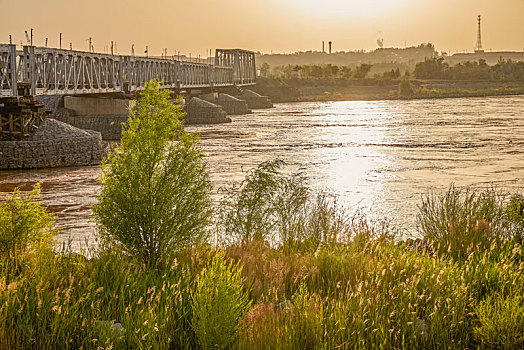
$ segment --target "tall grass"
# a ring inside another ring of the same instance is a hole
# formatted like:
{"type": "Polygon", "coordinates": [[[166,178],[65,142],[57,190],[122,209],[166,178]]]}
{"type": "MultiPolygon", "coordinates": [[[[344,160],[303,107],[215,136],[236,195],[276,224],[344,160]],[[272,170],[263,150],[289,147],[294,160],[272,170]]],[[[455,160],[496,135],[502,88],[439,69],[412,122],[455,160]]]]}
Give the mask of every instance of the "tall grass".
{"type": "Polygon", "coordinates": [[[250,301],[244,288],[246,281],[242,274],[238,264],[234,265],[227,261],[222,254],[217,254],[207,267],[203,270],[197,281],[196,291],[192,295],[192,326],[201,347],[205,349],[212,348],[227,349],[235,339],[240,325],[240,321],[249,307],[250,301]]]}
{"type": "Polygon", "coordinates": [[[2,286],[2,306],[0,310],[0,348],[15,349],[33,348],[44,349],[69,348],[73,349],[106,347],[125,348],[169,348],[170,344],[178,344],[182,346],[191,346],[192,332],[190,326],[190,292],[194,283],[191,271],[185,266],[161,272],[146,269],[116,252],[103,252],[98,256],[88,261],[81,258],[57,258],[53,254],[43,258],[44,268],[31,273],[27,272],[18,281],[2,286]],[[124,330],[120,331],[111,326],[118,322],[124,330]]]}
{"type": "Polygon", "coordinates": [[[456,259],[464,259],[474,250],[488,248],[493,241],[499,241],[512,234],[508,229],[508,224],[505,213],[505,195],[493,189],[489,189],[485,191],[475,191],[469,188],[461,189],[451,185],[448,191],[443,194],[430,193],[424,197],[419,208],[418,223],[419,229],[426,239],[434,243],[440,254],[447,254],[456,259]]]}
{"type": "Polygon", "coordinates": [[[453,344],[458,347],[465,346],[470,340],[468,335],[470,304],[471,300],[467,292],[467,287],[461,280],[460,270],[453,263],[438,260],[409,251],[390,242],[369,241],[363,252],[350,245],[338,251],[326,250],[322,254],[303,253],[273,264],[269,261],[266,273],[260,273],[244,258],[246,271],[256,286],[265,284],[265,290],[259,291],[258,302],[246,319],[248,329],[258,331],[246,335],[241,341],[240,348],[263,347],[267,344],[272,348],[354,348],[393,348],[434,347],[440,344],[453,344]],[[285,279],[278,275],[277,271],[286,271],[285,279]],[[290,300],[291,309],[286,306],[285,300],[290,300]],[[275,266],[274,271],[269,270],[269,266],[275,266]]]}
{"type": "Polygon", "coordinates": [[[58,231],[55,227],[54,216],[47,211],[37,200],[40,193],[40,185],[37,185],[28,195],[22,195],[19,188],[15,189],[12,195],[5,197],[0,203],[0,270],[8,278],[19,273],[21,266],[26,258],[27,251],[37,249],[42,245],[45,246],[53,237],[58,231]]]}

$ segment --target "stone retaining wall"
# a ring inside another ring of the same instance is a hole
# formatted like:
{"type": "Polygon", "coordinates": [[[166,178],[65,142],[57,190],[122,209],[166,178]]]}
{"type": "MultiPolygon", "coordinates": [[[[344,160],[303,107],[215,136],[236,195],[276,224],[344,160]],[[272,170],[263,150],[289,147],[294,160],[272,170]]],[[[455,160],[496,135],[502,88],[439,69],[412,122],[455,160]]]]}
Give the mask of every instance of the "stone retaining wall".
{"type": "Polygon", "coordinates": [[[22,141],[0,141],[0,169],[27,169],[46,168],[70,166],[83,166],[100,164],[101,161],[106,154],[106,148],[103,143],[99,132],[80,130],[71,126],[56,120],[48,118],[40,127],[39,129],[30,139],[22,141]]]}
{"type": "Polygon", "coordinates": [[[43,104],[48,111],[53,112],[57,110],[63,103],[63,95],[40,95],[42,96],[37,96],[35,97],[37,101],[43,104]]]}

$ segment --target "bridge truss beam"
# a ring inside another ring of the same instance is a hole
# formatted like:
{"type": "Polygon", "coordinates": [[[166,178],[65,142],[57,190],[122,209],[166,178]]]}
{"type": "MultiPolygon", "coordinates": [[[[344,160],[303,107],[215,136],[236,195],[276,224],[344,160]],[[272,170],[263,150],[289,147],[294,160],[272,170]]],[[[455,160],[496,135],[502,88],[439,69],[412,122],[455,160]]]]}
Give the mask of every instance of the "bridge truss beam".
{"type": "Polygon", "coordinates": [[[215,66],[227,66],[233,68],[233,78],[236,85],[248,85],[256,80],[256,76],[255,53],[250,51],[239,49],[217,49],[215,56],[215,66]]]}
{"type": "Polygon", "coordinates": [[[145,82],[155,79],[161,82],[161,88],[180,89],[191,89],[236,86],[247,86],[255,84],[256,75],[254,53],[243,50],[226,50],[218,49],[216,56],[223,56],[225,52],[234,59],[230,62],[222,59],[215,60],[215,65],[166,59],[105,54],[29,46],[24,46],[22,50],[17,50],[15,45],[0,44],[0,97],[6,97],[27,94],[21,92],[21,87],[28,88],[30,95],[93,94],[102,93],[141,91],[145,82]]]}

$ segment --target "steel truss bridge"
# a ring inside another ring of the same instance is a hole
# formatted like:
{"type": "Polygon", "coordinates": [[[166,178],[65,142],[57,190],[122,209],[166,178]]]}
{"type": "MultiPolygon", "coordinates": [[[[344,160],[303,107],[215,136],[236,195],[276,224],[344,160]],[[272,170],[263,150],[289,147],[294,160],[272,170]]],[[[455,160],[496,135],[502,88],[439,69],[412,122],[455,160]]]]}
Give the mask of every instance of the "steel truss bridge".
{"type": "Polygon", "coordinates": [[[254,85],[256,77],[255,56],[253,52],[239,49],[228,50],[224,49],[216,49],[215,64],[207,64],[168,59],[106,54],[30,46],[23,46],[23,50],[17,50],[16,45],[0,44],[0,97],[9,97],[21,95],[33,95],[94,94],[140,91],[145,83],[156,78],[161,84],[161,88],[181,90],[254,85]]]}

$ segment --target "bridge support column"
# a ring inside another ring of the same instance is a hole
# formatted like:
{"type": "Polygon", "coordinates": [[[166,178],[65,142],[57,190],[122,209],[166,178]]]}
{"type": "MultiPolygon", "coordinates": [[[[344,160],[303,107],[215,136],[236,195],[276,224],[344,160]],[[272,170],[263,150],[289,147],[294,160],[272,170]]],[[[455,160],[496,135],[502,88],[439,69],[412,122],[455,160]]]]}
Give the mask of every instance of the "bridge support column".
{"type": "Polygon", "coordinates": [[[185,107],[186,113],[185,119],[187,124],[215,124],[231,122],[231,119],[226,116],[226,112],[224,112],[220,106],[196,97],[192,97],[185,107]]]}
{"type": "Polygon", "coordinates": [[[11,90],[12,96],[17,96],[18,94],[18,89],[17,85],[18,81],[18,77],[16,63],[16,45],[9,45],[9,59],[8,57],[9,62],[8,66],[10,85],[11,83],[11,90]]]}
{"type": "Polygon", "coordinates": [[[249,108],[254,109],[259,109],[272,108],[273,106],[272,102],[271,102],[267,96],[263,96],[250,90],[245,90],[241,97],[240,98],[246,101],[248,105],[249,108]]]}
{"type": "Polygon", "coordinates": [[[36,80],[35,57],[35,46],[23,46],[24,56],[23,77],[23,81],[30,84],[30,95],[36,95],[36,80]]]}
{"type": "Polygon", "coordinates": [[[240,115],[249,114],[253,112],[248,108],[248,104],[245,100],[239,99],[230,95],[221,92],[218,96],[217,102],[228,115],[240,115]]]}

